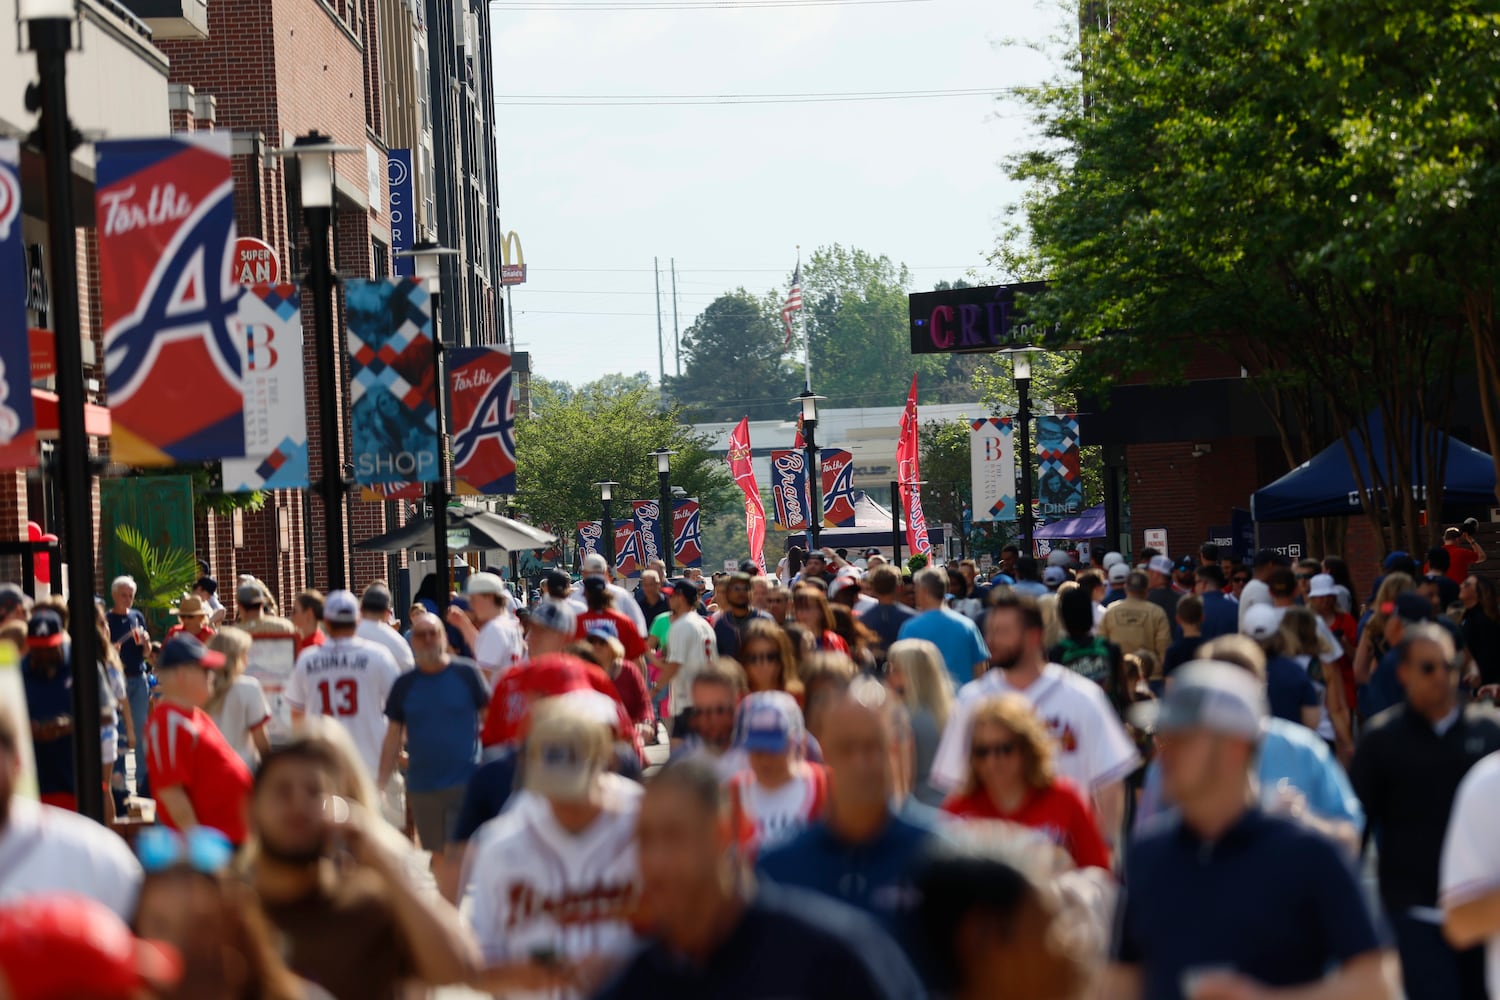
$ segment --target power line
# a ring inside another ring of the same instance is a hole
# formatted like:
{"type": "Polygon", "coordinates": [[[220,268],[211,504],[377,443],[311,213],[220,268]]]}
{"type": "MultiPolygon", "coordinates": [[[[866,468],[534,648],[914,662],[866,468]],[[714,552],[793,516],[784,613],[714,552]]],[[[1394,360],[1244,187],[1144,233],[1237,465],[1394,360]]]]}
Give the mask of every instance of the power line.
{"type": "Polygon", "coordinates": [[[586,0],[491,0],[490,9],[509,12],[515,11],[607,13],[651,11],[673,12],[677,11],[775,9],[807,7],[839,7],[887,5],[934,2],[931,0],[676,0],[623,0],[619,2],[601,2],[586,0]]]}
{"type": "Polygon", "coordinates": [[[839,92],[794,94],[648,95],[522,95],[494,100],[496,106],[518,106],[561,107],[584,106],[619,107],[644,106],[755,105],[778,104],[870,102],[908,100],[946,99],[965,97],[995,98],[1015,88],[990,88],[874,92],[839,92]]]}
{"type": "MultiPolygon", "coordinates": [[[[589,273],[616,272],[650,273],[652,269],[641,267],[617,266],[606,266],[590,267],[584,266],[556,267],[533,266],[528,268],[529,272],[589,273]]],[[[790,274],[790,269],[783,267],[686,267],[679,270],[679,274],[696,273],[702,274],[715,273],[783,273],[790,274]]],[[[908,271],[942,271],[961,270],[977,266],[973,263],[949,265],[904,265],[908,271]]]]}

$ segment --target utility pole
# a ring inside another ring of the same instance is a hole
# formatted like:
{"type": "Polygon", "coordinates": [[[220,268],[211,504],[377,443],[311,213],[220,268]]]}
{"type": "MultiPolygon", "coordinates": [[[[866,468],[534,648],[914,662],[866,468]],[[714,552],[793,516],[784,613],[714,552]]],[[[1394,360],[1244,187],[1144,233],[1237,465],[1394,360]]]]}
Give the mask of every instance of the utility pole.
{"type": "Polygon", "coordinates": [[[676,377],[681,378],[682,374],[681,365],[680,342],[678,315],[678,300],[675,267],[675,258],[670,258],[671,277],[672,306],[674,329],[674,351],[676,371],[676,377]]]}
{"type": "Polygon", "coordinates": [[[661,390],[662,404],[665,405],[665,373],[663,327],[660,291],[659,258],[653,257],[653,268],[655,281],[658,328],[659,380],[661,390]]]}

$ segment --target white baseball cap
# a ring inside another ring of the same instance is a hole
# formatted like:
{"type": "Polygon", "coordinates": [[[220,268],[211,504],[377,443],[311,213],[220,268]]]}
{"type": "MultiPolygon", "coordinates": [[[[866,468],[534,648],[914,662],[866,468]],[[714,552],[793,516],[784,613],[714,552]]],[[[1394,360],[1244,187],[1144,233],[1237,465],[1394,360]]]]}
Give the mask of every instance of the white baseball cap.
{"type": "Polygon", "coordinates": [[[1071,560],[1070,554],[1064,549],[1055,549],[1048,553],[1047,562],[1047,566],[1052,567],[1066,567],[1070,564],[1071,560]]]}
{"type": "Polygon", "coordinates": [[[348,590],[336,590],[326,594],[323,611],[323,620],[331,624],[357,624],[360,615],[358,599],[348,590]]]}
{"type": "Polygon", "coordinates": [[[1173,674],[1172,683],[1164,699],[1141,704],[1142,711],[1131,710],[1131,721],[1142,728],[1169,731],[1196,729],[1244,739],[1257,744],[1261,740],[1269,713],[1264,684],[1247,670],[1224,663],[1198,660],[1186,663],[1173,674]]]}
{"type": "Polygon", "coordinates": [[[1312,577],[1310,583],[1309,598],[1325,597],[1338,597],[1338,587],[1333,578],[1330,574],[1317,574],[1312,577]]]}
{"type": "Polygon", "coordinates": [[[1283,615],[1273,606],[1262,603],[1258,603],[1242,610],[1240,632],[1259,642],[1269,639],[1279,630],[1283,615]]]}
{"type": "Polygon", "coordinates": [[[1048,567],[1043,574],[1043,582],[1045,586],[1052,590],[1056,590],[1061,584],[1067,581],[1068,577],[1067,570],[1060,566],[1053,565],[1048,567]]]}
{"type": "Polygon", "coordinates": [[[1112,551],[1105,554],[1102,564],[1106,571],[1111,570],[1116,564],[1125,564],[1125,560],[1122,554],[1116,551],[1112,551]]]}
{"type": "Polygon", "coordinates": [[[466,595],[485,594],[496,596],[500,596],[506,593],[504,582],[496,573],[480,572],[469,576],[465,589],[466,595]]]}
{"type": "Polygon", "coordinates": [[[1112,584],[1122,584],[1126,582],[1131,572],[1131,567],[1122,559],[1111,566],[1108,571],[1108,582],[1112,584]]]}
{"type": "Polygon", "coordinates": [[[1161,555],[1157,555],[1152,557],[1148,564],[1148,570],[1170,576],[1173,572],[1173,562],[1167,556],[1161,555]]]}
{"type": "Polygon", "coordinates": [[[605,558],[597,553],[590,553],[583,558],[581,569],[584,574],[608,574],[609,566],[605,558]]]}

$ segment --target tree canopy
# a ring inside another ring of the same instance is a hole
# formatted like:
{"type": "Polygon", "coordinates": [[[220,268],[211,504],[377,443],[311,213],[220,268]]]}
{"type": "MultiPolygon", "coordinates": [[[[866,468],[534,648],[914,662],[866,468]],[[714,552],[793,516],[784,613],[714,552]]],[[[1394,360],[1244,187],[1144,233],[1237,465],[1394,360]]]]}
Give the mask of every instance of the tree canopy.
{"type": "Polygon", "coordinates": [[[715,298],[683,334],[684,375],[666,378],[666,395],[681,404],[691,417],[703,421],[730,421],[749,415],[753,419],[769,419],[786,413],[789,399],[801,385],[801,378],[787,359],[784,332],[777,307],[766,297],[758,298],[741,288],[715,298]]]}

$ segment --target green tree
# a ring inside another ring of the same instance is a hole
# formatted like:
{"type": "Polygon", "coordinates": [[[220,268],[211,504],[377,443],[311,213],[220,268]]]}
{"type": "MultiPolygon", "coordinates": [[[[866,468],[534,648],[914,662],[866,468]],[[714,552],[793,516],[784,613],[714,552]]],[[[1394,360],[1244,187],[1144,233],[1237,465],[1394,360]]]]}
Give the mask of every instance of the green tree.
{"type": "Polygon", "coordinates": [[[682,377],[667,377],[666,394],[681,406],[688,417],[700,421],[731,421],[748,415],[753,419],[768,419],[784,415],[791,409],[788,401],[802,381],[784,360],[784,331],[778,310],[774,312],[768,298],[760,300],[741,287],[714,300],[685,331],[682,338],[684,368],[682,377]]]}
{"type": "Polygon", "coordinates": [[[657,499],[659,491],[655,461],[649,453],[660,448],[673,449],[672,482],[702,502],[702,518],[708,520],[728,503],[734,492],[725,462],[706,451],[708,440],[682,424],[677,411],[658,408],[653,391],[641,385],[622,390],[595,383],[578,388],[568,399],[561,398],[550,386],[540,385],[534,389],[535,418],[517,423],[517,507],[567,538],[579,521],[598,520],[602,514],[598,481],[616,480],[614,515],[621,520],[629,516],[629,500],[657,499]]]}

